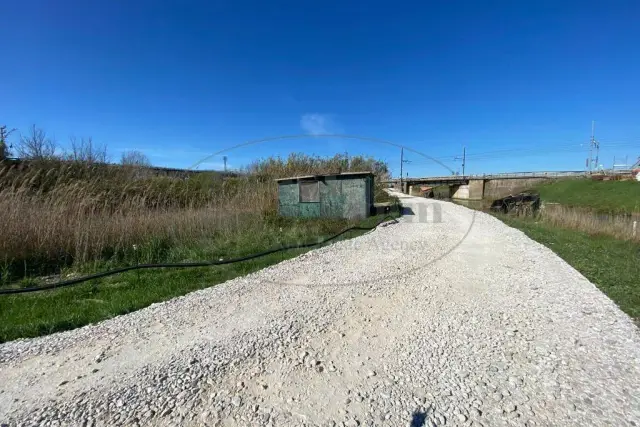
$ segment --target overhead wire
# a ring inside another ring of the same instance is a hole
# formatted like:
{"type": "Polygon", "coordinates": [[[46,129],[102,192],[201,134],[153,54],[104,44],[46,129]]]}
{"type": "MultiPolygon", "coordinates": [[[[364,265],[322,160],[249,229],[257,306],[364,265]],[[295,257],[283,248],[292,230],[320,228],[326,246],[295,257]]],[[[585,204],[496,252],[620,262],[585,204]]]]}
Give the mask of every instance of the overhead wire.
{"type": "MultiPolygon", "coordinates": [[[[550,153],[558,153],[581,152],[588,148],[588,144],[569,144],[565,145],[558,145],[551,147],[543,147],[529,148],[525,147],[513,148],[475,153],[466,153],[466,160],[486,160],[496,158],[501,158],[513,156],[513,153],[518,153],[517,156],[522,157],[532,156],[550,153]]],[[[600,149],[612,148],[635,147],[640,147],[640,141],[636,142],[604,142],[600,143],[600,149]]],[[[460,160],[460,154],[446,156],[434,157],[439,160],[452,160],[450,161],[460,160]]],[[[413,162],[414,165],[419,165],[430,164],[430,162],[424,161],[413,162]]]]}

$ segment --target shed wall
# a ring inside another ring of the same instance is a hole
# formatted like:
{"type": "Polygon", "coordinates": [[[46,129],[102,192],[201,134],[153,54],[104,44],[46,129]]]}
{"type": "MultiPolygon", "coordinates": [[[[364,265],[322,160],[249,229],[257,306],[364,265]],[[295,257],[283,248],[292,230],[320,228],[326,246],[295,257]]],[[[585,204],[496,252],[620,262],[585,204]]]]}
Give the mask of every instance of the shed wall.
{"type": "Polygon", "coordinates": [[[343,216],[347,218],[367,217],[368,198],[366,186],[366,178],[343,180],[342,185],[343,207],[343,216]]]}
{"type": "Polygon", "coordinates": [[[278,189],[279,211],[280,215],[294,217],[322,217],[363,218],[368,216],[373,205],[373,177],[353,177],[340,175],[327,177],[319,181],[320,203],[301,203],[299,199],[299,181],[295,180],[278,182],[278,189]]]}
{"type": "Polygon", "coordinates": [[[278,188],[279,211],[280,215],[290,217],[296,217],[300,216],[299,201],[299,194],[298,183],[294,181],[286,182],[279,183],[278,188]]]}
{"type": "Polygon", "coordinates": [[[329,177],[320,183],[321,216],[326,217],[343,217],[343,213],[344,197],[342,193],[342,181],[334,177],[329,177]]]}

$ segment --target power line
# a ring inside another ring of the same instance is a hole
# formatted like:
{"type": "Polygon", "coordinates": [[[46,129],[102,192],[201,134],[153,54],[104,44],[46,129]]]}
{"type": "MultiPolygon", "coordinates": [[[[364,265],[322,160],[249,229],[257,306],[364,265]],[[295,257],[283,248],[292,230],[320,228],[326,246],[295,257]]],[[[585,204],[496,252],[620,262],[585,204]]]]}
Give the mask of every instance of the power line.
{"type": "MultiPolygon", "coordinates": [[[[539,153],[564,152],[568,153],[573,152],[581,152],[586,148],[586,144],[574,144],[572,145],[559,146],[540,148],[517,148],[491,151],[485,152],[466,154],[466,159],[481,160],[494,158],[515,157],[523,157],[531,154],[535,155],[539,153]]],[[[610,143],[606,144],[602,143],[598,144],[600,148],[640,147],[640,141],[633,143],[610,143]]],[[[449,160],[454,161],[459,160],[459,155],[451,155],[449,156],[435,157],[439,160],[449,160]]],[[[418,164],[431,164],[431,162],[425,161],[415,163],[418,164]]]]}
{"type": "MultiPolygon", "coordinates": [[[[551,149],[566,148],[584,149],[587,145],[583,143],[581,144],[571,143],[573,144],[555,144],[552,146],[547,147],[527,148],[525,146],[475,153],[467,154],[467,158],[481,156],[488,154],[512,152],[531,151],[547,151],[551,149]]],[[[640,146],[640,140],[631,141],[630,139],[626,141],[614,141],[608,142],[600,141],[599,144],[601,148],[612,147],[617,147],[640,146]]],[[[455,158],[459,154],[453,154],[448,156],[434,157],[437,159],[455,158]]]]}
{"type": "MultiPolygon", "coordinates": [[[[479,157],[483,157],[486,155],[498,154],[507,153],[527,151],[546,151],[546,148],[532,148],[516,147],[518,148],[513,148],[483,152],[467,154],[467,158],[479,157]]],[[[577,148],[581,145],[567,145],[564,147],[568,148],[573,147],[577,148]]],[[[558,147],[557,145],[553,147],[558,147]]]]}

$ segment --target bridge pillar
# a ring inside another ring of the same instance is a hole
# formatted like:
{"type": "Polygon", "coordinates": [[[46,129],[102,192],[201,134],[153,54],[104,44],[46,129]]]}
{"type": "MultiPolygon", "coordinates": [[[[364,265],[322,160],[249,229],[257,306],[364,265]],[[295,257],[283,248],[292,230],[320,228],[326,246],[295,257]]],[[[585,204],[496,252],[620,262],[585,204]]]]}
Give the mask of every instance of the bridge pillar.
{"type": "Polygon", "coordinates": [[[474,200],[479,200],[483,199],[484,195],[484,189],[485,179],[469,179],[469,193],[468,198],[474,200]]]}
{"type": "Polygon", "coordinates": [[[469,186],[465,184],[461,184],[463,185],[453,186],[452,191],[453,194],[451,196],[452,199],[460,199],[465,200],[469,199],[469,186]]]}

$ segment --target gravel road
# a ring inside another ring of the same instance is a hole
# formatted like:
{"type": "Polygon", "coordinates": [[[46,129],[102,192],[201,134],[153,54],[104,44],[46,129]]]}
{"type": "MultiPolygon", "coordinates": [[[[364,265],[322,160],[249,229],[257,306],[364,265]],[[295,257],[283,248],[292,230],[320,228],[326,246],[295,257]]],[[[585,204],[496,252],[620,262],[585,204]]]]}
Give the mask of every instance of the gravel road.
{"type": "Polygon", "coordinates": [[[34,425],[174,425],[363,426],[367,425],[430,426],[640,426],[640,333],[630,319],[596,287],[550,251],[488,215],[445,202],[405,197],[404,202],[414,214],[353,240],[337,243],[238,279],[120,317],[72,331],[0,345],[0,423],[34,425]]]}

